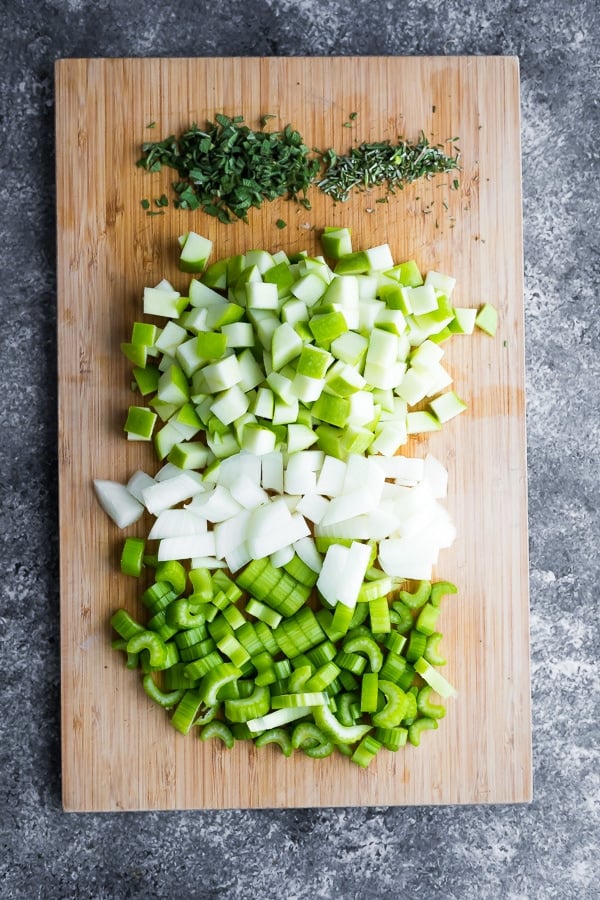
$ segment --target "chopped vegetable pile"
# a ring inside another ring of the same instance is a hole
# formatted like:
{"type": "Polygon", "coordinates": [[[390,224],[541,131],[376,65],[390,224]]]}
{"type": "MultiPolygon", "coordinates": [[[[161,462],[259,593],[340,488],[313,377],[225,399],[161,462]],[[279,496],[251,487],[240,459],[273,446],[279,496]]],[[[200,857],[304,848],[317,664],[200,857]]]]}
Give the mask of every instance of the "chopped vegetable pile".
{"type": "MultiPolygon", "coordinates": [[[[307,191],[314,182],[321,191],[338,201],[346,201],[352,190],[369,188],[384,184],[387,195],[417,179],[458,169],[460,154],[446,155],[440,146],[432,146],[422,133],[415,144],[400,138],[395,145],[388,141],[363,143],[346,155],[339,155],[332,149],[310,152],[299,132],[287,124],[282,131],[264,131],[267,117],[262,120],[263,129],[255,130],[245,124],[242,116],[230,117],[217,113],[215,122],[208,122],[203,130],[195,124],[179,136],[171,135],[160,141],[150,141],[142,143],[142,155],[137,165],[151,172],[160,171],[163,165],[174,169],[180,177],[173,185],[177,208],[200,210],[227,224],[242,219],[246,222],[249,209],[279,197],[295,200],[310,209],[307,191]]],[[[151,210],[147,199],[141,202],[149,215],[161,213],[169,201],[164,194],[155,203],[159,210],[151,210]]]]}
{"type": "Polygon", "coordinates": [[[326,228],[321,237],[326,258],[255,250],[209,263],[212,242],[192,231],[180,237],[180,269],[193,275],[186,297],[165,281],[144,290],[144,313],[165,323],[135,322],[123,352],[133,364],[133,387],[147,402],[130,406],[124,428],[129,441],[152,441],[162,466],[153,476],[138,470],[126,484],[97,479],[94,486],[101,505],[119,527],[129,527],[148,511],[155,519],[148,536],[126,538],[120,564],[124,574],[153,579],[141,596],[150,618],[143,625],[121,609],[111,619],[129,668],[141,669],[144,690],[161,706],[173,710],[171,724],[183,734],[198,726],[201,738],[218,737],[228,748],[241,739],[277,744],[286,757],[296,748],[318,759],[337,750],[366,767],[379,750],[419,744],[422,731],[435,728],[446,710],[429,696],[452,697],[455,691],[442,674],[437,626],[441,597],[458,589],[448,582],[431,582],[439,551],[452,545],[456,532],[444,505],[447,471],[431,454],[421,459],[396,455],[414,433],[436,431],[466,408],[442,362],[444,341],[456,334],[495,333],[498,315],[490,303],[479,310],[453,306],[454,278],[430,270],[424,279],[415,261],[395,263],[387,245],[354,251],[348,228],[326,228]]]}

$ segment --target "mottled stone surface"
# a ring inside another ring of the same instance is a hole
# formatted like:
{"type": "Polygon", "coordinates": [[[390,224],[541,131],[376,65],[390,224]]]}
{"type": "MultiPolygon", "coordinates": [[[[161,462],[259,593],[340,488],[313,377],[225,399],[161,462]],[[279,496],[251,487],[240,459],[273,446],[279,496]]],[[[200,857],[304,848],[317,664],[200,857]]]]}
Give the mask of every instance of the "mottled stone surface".
{"type": "Polygon", "coordinates": [[[600,791],[598,768],[598,602],[600,370],[598,328],[600,258],[598,237],[600,117],[598,109],[600,16],[597,0],[510,0],[416,2],[284,0],[146,3],[135,0],[4,0],[0,62],[0,133],[1,385],[0,500],[3,512],[0,639],[2,650],[2,708],[0,714],[0,897],[5,898],[211,898],[342,898],[541,899],[597,898],[600,791]],[[53,140],[53,62],[59,56],[208,55],[288,55],[293,54],[516,54],[521,59],[526,280],[526,307],[535,796],[526,806],[92,815],[66,815],[61,812],[59,766],[59,688],[53,140]]]}

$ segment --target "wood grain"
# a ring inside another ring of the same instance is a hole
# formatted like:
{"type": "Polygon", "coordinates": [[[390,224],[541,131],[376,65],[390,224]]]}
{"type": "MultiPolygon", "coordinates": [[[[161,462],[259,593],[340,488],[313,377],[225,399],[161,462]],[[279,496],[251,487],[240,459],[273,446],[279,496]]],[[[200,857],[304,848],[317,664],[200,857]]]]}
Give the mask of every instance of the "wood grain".
{"type": "Polygon", "coordinates": [[[66,810],[286,807],[514,802],[530,800],[532,788],[528,613],[528,583],[519,92],[518,61],[512,58],[111,59],[59,61],[56,66],[57,110],[58,340],[61,566],[62,735],[63,802],[66,810]],[[214,240],[218,256],[258,247],[317,252],[319,229],[326,224],[351,225],[356,248],[389,242],[396,259],[415,257],[423,269],[435,268],[457,277],[457,305],[474,306],[491,300],[501,312],[498,337],[455,338],[445,346],[457,392],[468,400],[470,410],[430,440],[414,440],[408,451],[421,456],[429,446],[450,470],[448,507],[459,529],[456,544],[442,555],[436,575],[459,583],[460,595],[446,604],[441,621],[448,664],[446,674],[459,691],[438,731],[425,736],[421,748],[381,754],[366,772],[339,756],[316,762],[299,755],[288,761],[272,746],[259,751],[239,743],[231,753],[175,732],[110,646],[109,616],[119,605],[141,615],[137,584],[117,571],[123,536],[100,510],[93,495],[92,477],[127,479],[137,467],[157,468],[150,447],[125,442],[121,429],[131,397],[129,364],[120,356],[119,342],[128,339],[132,321],[142,315],[142,288],[166,276],[183,290],[189,281],[177,271],[176,236],[192,227],[214,240]],[[205,216],[170,209],[165,216],[147,217],[139,202],[169,190],[169,172],[150,175],[134,166],[142,142],[211,118],[218,112],[243,115],[251,125],[268,112],[300,129],[308,145],[347,150],[354,139],[416,138],[421,128],[433,143],[460,135],[463,169],[457,191],[447,175],[411,186],[387,204],[375,204],[376,194],[361,194],[340,205],[312,190],[312,212],[282,201],[252,212],[250,224],[223,225],[205,216]],[[343,127],[351,111],[359,112],[353,131],[343,127]],[[289,223],[283,231],[274,226],[279,216],[289,223]]]}

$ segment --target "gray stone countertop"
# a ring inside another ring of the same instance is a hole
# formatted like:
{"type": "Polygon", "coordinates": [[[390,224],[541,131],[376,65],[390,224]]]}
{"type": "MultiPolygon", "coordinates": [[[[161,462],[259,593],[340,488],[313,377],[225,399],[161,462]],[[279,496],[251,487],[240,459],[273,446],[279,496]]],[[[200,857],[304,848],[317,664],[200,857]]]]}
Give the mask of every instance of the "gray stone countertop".
{"type": "Polygon", "coordinates": [[[143,3],[138,0],[4,0],[0,61],[0,136],[1,382],[0,501],[2,505],[0,619],[3,700],[0,715],[0,898],[135,898],[141,900],[324,898],[434,898],[540,900],[597,897],[600,823],[598,628],[600,403],[599,281],[600,8],[596,0],[496,0],[329,2],[306,0],[143,3]],[[58,573],[53,109],[53,63],[57,57],[111,56],[504,54],[519,56],[521,67],[525,249],[534,799],[526,806],[201,812],[100,815],[64,814],[60,802],[58,573]]]}

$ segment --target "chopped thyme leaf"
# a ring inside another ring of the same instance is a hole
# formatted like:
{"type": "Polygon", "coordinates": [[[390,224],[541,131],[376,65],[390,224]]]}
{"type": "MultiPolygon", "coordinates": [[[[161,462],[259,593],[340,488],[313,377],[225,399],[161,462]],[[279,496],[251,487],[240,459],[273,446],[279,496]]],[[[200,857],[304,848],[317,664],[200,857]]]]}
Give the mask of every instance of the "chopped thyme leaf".
{"type": "Polygon", "coordinates": [[[282,219],[281,218],[277,220],[275,224],[276,224],[277,228],[282,229],[286,227],[287,227],[287,223],[282,219]]]}
{"type": "Polygon", "coordinates": [[[141,205],[144,210],[148,210],[150,207],[150,201],[145,198],[141,200],[141,205]]]}

